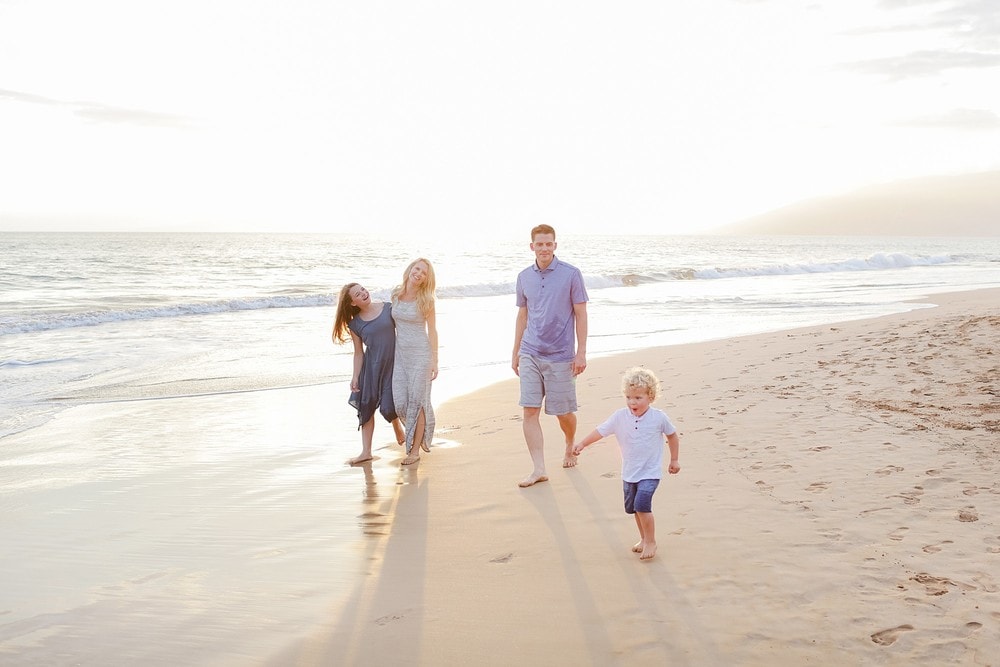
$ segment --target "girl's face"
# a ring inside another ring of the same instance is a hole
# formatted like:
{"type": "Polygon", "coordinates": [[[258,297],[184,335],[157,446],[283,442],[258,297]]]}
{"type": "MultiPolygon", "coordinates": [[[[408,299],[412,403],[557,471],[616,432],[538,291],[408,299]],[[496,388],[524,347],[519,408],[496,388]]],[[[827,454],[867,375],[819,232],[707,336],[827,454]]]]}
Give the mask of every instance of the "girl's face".
{"type": "Polygon", "coordinates": [[[629,386],[625,392],[626,404],[634,416],[639,417],[643,415],[649,408],[651,401],[647,389],[640,387],[629,386]]]}
{"type": "Polygon", "coordinates": [[[416,286],[421,284],[427,280],[429,268],[425,262],[419,261],[412,266],[409,273],[409,280],[411,284],[416,286]]]}
{"type": "Polygon", "coordinates": [[[351,300],[351,304],[357,307],[362,308],[370,303],[370,296],[368,291],[361,285],[355,285],[347,292],[351,300]]]}

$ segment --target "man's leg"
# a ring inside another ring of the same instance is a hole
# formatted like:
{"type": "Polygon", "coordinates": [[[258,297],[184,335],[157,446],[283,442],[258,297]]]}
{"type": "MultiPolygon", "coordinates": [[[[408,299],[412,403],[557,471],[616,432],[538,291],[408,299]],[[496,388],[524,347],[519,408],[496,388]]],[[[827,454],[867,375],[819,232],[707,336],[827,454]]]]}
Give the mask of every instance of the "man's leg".
{"type": "Polygon", "coordinates": [[[577,425],[576,413],[566,413],[568,414],[558,415],[558,419],[560,427],[565,437],[565,449],[563,463],[564,468],[573,467],[577,465],[577,457],[572,450],[575,440],[575,436],[577,425]]]}
{"type": "Polygon", "coordinates": [[[535,407],[523,407],[523,415],[522,428],[526,444],[533,463],[533,472],[518,484],[522,487],[527,487],[539,482],[548,480],[545,471],[543,435],[539,419],[541,408],[535,407]]]}

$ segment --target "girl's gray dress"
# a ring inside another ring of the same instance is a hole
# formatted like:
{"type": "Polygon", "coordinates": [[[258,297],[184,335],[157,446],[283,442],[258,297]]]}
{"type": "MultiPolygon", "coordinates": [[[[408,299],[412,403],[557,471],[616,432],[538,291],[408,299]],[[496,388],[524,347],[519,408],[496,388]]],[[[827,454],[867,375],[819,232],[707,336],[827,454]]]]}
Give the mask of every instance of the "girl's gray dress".
{"type": "Polygon", "coordinates": [[[360,391],[352,394],[350,404],[358,410],[359,428],[370,420],[377,409],[388,422],[396,418],[396,413],[392,390],[395,349],[395,332],[390,303],[385,303],[380,314],[372,320],[366,321],[356,315],[348,324],[349,329],[363,341],[364,353],[359,379],[360,391]]]}
{"type": "Polygon", "coordinates": [[[426,329],[426,319],[420,311],[417,302],[397,301],[393,305],[392,316],[396,323],[396,338],[395,359],[392,386],[393,397],[397,412],[404,422],[406,437],[406,452],[410,452],[416,439],[416,424],[420,411],[424,410],[425,422],[423,443],[429,447],[431,443],[435,426],[435,420],[431,399],[431,387],[430,368],[432,359],[429,340],[426,329]]]}

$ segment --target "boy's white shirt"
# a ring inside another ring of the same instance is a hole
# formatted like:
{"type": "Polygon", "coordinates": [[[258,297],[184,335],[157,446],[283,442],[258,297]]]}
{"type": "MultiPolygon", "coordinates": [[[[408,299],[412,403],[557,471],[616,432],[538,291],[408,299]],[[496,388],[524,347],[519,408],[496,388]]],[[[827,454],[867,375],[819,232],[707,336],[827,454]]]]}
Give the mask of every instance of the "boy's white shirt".
{"type": "Polygon", "coordinates": [[[666,445],[665,436],[675,433],[676,429],[667,414],[657,408],[651,407],[640,417],[635,417],[627,407],[622,407],[615,412],[596,429],[604,438],[614,433],[618,441],[622,456],[622,479],[626,482],[637,482],[643,479],[661,479],[663,472],[663,458],[666,445]]]}

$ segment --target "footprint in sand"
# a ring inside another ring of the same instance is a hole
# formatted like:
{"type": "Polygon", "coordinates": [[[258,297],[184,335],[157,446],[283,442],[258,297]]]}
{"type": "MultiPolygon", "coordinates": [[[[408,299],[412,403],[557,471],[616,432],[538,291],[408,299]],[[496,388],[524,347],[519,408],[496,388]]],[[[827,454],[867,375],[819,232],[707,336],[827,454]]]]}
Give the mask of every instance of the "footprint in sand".
{"type": "Polygon", "coordinates": [[[770,491],[774,488],[772,485],[768,485],[765,481],[759,480],[755,483],[759,490],[766,491],[770,491]]]}
{"type": "Polygon", "coordinates": [[[600,475],[603,478],[613,478],[618,476],[618,472],[607,472],[600,475]]]}
{"type": "Polygon", "coordinates": [[[815,482],[809,485],[805,490],[813,492],[822,491],[827,490],[830,483],[825,481],[821,481],[819,482],[815,482]]]}
{"type": "Polygon", "coordinates": [[[905,527],[900,527],[888,534],[889,539],[896,541],[900,541],[904,538],[906,533],[908,532],[909,528],[904,526],[905,527]]]}
{"type": "Polygon", "coordinates": [[[978,514],[976,510],[973,506],[969,506],[958,511],[958,521],[963,522],[974,522],[979,520],[978,514]]]}
{"type": "Polygon", "coordinates": [[[817,446],[809,448],[809,451],[817,451],[815,452],[825,451],[831,449],[831,446],[817,446]]]}
{"type": "Polygon", "coordinates": [[[875,471],[875,474],[881,476],[886,476],[897,472],[901,472],[905,469],[899,466],[893,465],[889,465],[875,471]]]}
{"type": "Polygon", "coordinates": [[[926,553],[936,553],[942,550],[943,545],[951,544],[954,542],[950,540],[946,540],[933,544],[926,545],[921,549],[926,553]]]}
{"type": "Polygon", "coordinates": [[[914,630],[913,625],[905,624],[892,628],[883,630],[872,634],[871,638],[874,643],[884,646],[889,646],[896,642],[900,635],[905,632],[914,630]]]}
{"type": "Polygon", "coordinates": [[[984,541],[989,545],[992,543],[992,546],[987,547],[987,552],[989,553],[996,554],[1000,553],[1000,536],[985,538],[984,541]]]}
{"type": "Polygon", "coordinates": [[[500,563],[502,564],[510,562],[515,555],[511,552],[492,558],[489,562],[494,563],[500,563]]]}

